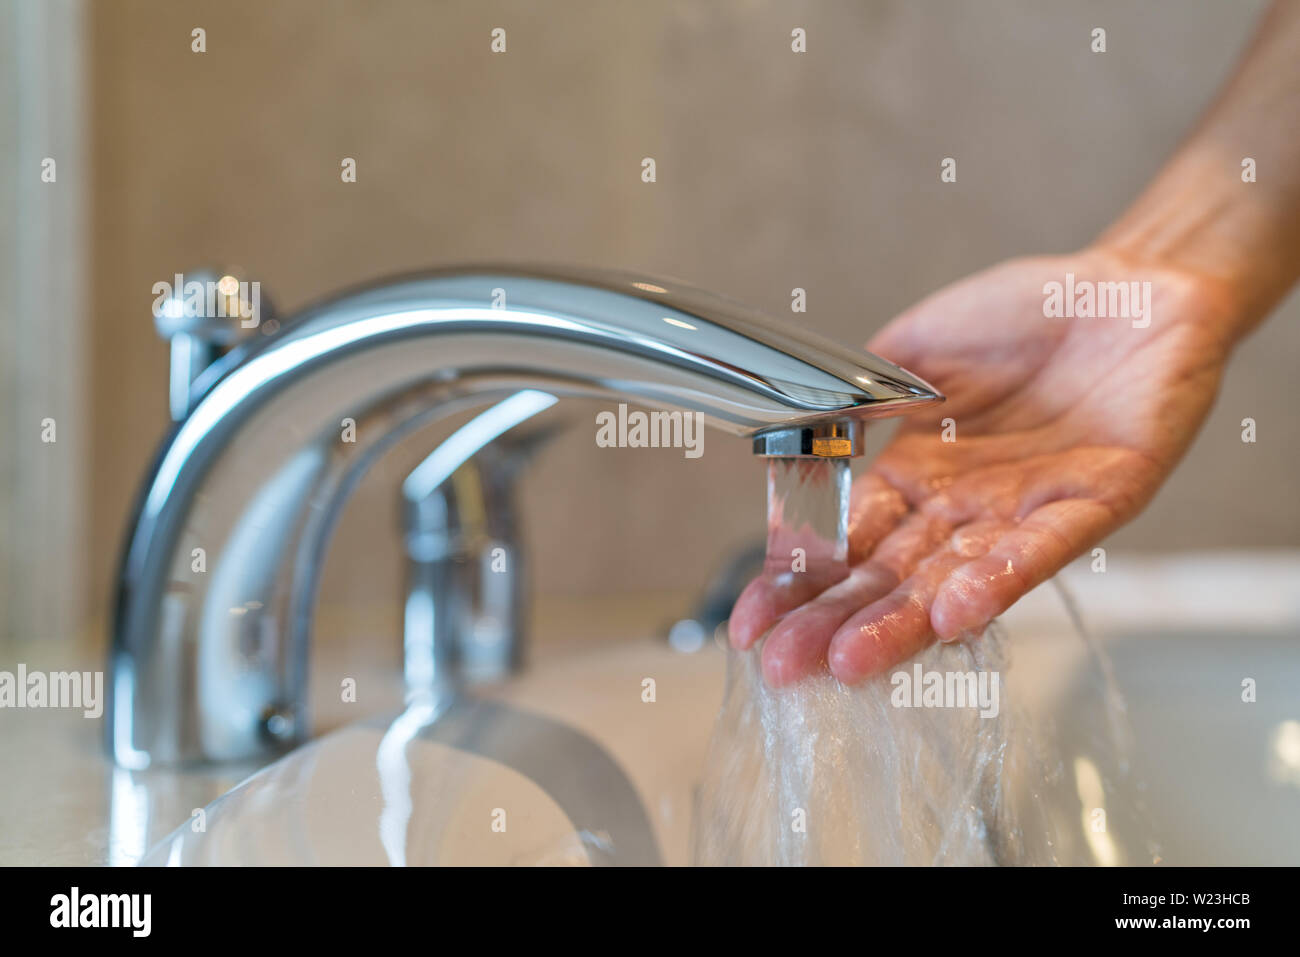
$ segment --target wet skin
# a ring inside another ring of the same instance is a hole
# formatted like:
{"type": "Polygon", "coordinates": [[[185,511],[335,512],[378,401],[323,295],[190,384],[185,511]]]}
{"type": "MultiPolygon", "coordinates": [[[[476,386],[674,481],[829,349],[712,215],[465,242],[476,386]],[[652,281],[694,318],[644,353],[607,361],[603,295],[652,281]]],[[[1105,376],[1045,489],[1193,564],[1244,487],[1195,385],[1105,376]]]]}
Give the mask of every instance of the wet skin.
{"type": "Polygon", "coordinates": [[[769,631],[761,651],[764,675],[771,685],[786,685],[826,665],[839,680],[851,684],[888,669],[934,641],[971,637],[1030,590],[1133,517],[1149,501],[1184,453],[1212,404],[1231,346],[1228,317],[1237,307],[1220,284],[1191,272],[1147,265],[1096,246],[1073,256],[1013,260],[944,288],[895,319],[867,347],[925,378],[948,397],[946,404],[904,419],[887,448],[853,486],[850,519],[850,575],[837,583],[766,574],[748,585],[731,617],[731,642],[749,650],[769,631]],[[1044,284],[1064,281],[1067,271],[1079,282],[1150,281],[1150,326],[1137,329],[1129,319],[1044,317],[1044,284]],[[945,419],[955,422],[955,441],[945,441],[945,419]]]}

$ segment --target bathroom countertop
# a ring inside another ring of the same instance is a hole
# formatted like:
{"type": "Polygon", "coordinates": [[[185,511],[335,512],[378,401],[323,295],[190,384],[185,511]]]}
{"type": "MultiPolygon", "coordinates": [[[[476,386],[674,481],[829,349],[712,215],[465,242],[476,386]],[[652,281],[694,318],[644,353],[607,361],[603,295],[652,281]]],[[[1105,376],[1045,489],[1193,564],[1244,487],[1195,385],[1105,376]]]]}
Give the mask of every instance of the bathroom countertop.
{"type": "MultiPolygon", "coordinates": [[[[0,763],[5,779],[0,792],[0,865],[133,865],[149,847],[258,768],[252,765],[227,766],[204,770],[124,770],[114,766],[103,749],[103,717],[87,718],[78,710],[4,708],[0,713],[0,763]]],[[[680,596],[653,595],[595,600],[538,602],[536,639],[529,652],[530,661],[537,666],[611,644],[608,635],[647,636],[686,604],[680,596]]],[[[359,704],[345,706],[333,689],[313,680],[311,705],[318,734],[372,716],[398,712],[403,704],[396,636],[391,649],[377,661],[365,657],[368,648],[330,638],[312,663],[319,674],[344,671],[357,680],[359,704]]],[[[102,670],[104,655],[97,641],[83,641],[27,643],[0,649],[0,670],[16,671],[20,661],[31,671],[102,670]]],[[[350,609],[342,625],[322,614],[321,630],[336,633],[368,618],[350,609]]],[[[385,614],[375,614],[376,627],[360,629],[368,634],[384,627],[385,614]]]]}
{"type": "MultiPolygon", "coordinates": [[[[103,717],[86,717],[81,710],[8,708],[0,713],[0,767],[4,768],[5,783],[0,792],[0,865],[134,865],[148,847],[257,768],[250,765],[186,771],[164,770],[129,771],[115,767],[103,747],[103,717]]],[[[102,654],[84,643],[49,648],[25,646],[0,667],[12,671],[20,661],[31,671],[102,670],[102,654]]],[[[382,675],[367,676],[377,684],[382,675]]]]}
{"type": "MultiPolygon", "coordinates": [[[[246,766],[197,771],[128,771],[113,767],[102,746],[103,722],[69,710],[0,709],[0,764],[5,780],[0,792],[0,865],[127,865],[135,863],[150,846],[255,770],[246,766]]],[[[1111,555],[1107,573],[1096,575],[1082,559],[1061,574],[1091,629],[1105,642],[1109,635],[1195,627],[1229,621],[1243,630],[1266,627],[1280,634],[1295,634],[1300,615],[1300,553],[1279,551],[1142,557],[1111,555]]],[[[566,721],[610,689],[600,685],[599,667],[582,667],[594,649],[614,646],[607,635],[626,636],[630,649],[638,635],[647,654],[661,647],[649,638],[689,604],[685,598],[655,595],[636,598],[540,602],[528,674],[539,678],[520,690],[521,704],[566,721]],[[575,655],[575,666],[550,667],[575,655]]],[[[392,616],[369,628],[356,624],[366,616],[353,608],[336,621],[321,613],[321,645],[313,664],[312,708],[318,732],[401,709],[397,637],[383,660],[374,660],[374,642],[336,640],[339,636],[388,634],[392,616]],[[360,703],[345,706],[327,680],[340,672],[356,677],[360,703]]],[[[33,671],[102,669],[103,651],[93,641],[32,643],[0,649],[0,670],[15,670],[20,661],[33,671]]],[[[1044,585],[1021,601],[1006,618],[1017,628],[1061,628],[1062,606],[1053,589],[1044,585]]],[[[678,685],[682,694],[707,698],[719,689],[722,655],[702,655],[699,669],[687,662],[680,673],[700,677],[678,685]]],[[[610,751],[637,746],[635,727],[611,727],[592,733],[610,751]]],[[[1034,689],[1050,694],[1051,672],[1043,669],[1034,689]]]]}

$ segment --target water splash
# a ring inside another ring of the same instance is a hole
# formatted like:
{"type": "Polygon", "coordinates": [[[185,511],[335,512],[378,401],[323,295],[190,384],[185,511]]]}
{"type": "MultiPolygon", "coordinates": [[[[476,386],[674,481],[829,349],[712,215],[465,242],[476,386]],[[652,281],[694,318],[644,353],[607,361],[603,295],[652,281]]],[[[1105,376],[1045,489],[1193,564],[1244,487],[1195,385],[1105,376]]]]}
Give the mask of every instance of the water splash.
{"type": "MultiPolygon", "coordinates": [[[[1004,865],[1148,863],[1153,853],[1141,815],[1120,803],[1114,778],[1128,773],[1129,740],[1123,705],[1109,661],[1083,628],[1076,607],[1061,593],[1080,640],[1086,643],[1087,674],[1096,693],[1085,713],[1105,717],[1100,733],[1082,736],[1078,727],[1059,735],[1056,722],[1026,707],[1035,673],[1013,674],[1011,641],[996,623],[974,642],[932,645],[913,660],[926,672],[997,675],[1001,691],[998,713],[985,717],[972,707],[900,707],[894,674],[913,669],[913,662],[849,689],[824,672],[784,689],[769,689],[762,678],[758,653],[729,651],[726,686],[697,799],[692,844],[692,861],[707,865],[1004,865]]],[[[811,544],[818,571],[834,580],[847,549],[847,471],[841,463],[769,462],[769,577],[782,573],[792,541],[811,544]],[[827,502],[840,511],[828,519],[827,502]],[[821,495],[820,505],[802,499],[821,495]]]]}

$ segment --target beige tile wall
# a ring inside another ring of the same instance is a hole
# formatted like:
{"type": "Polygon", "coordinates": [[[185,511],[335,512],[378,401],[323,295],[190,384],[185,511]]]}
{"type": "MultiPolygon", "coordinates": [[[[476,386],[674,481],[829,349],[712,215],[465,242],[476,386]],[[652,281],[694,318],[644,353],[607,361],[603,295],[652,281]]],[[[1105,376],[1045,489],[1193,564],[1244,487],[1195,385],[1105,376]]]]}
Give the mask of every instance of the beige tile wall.
{"type": "Polygon", "coordinates": [[[87,450],[91,433],[84,377],[88,347],[85,334],[88,206],[86,67],[88,46],[81,0],[0,1],[0,243],[0,646],[62,638],[79,631],[86,616],[87,518],[87,450]]]}

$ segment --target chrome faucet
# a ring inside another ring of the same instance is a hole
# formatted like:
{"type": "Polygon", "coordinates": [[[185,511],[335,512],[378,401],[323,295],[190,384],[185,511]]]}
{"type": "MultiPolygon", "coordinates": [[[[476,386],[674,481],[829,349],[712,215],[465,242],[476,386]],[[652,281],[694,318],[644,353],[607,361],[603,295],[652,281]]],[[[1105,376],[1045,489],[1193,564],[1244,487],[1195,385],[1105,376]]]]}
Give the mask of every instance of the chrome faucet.
{"type": "Polygon", "coordinates": [[[406,561],[406,592],[403,607],[403,659],[407,696],[455,691],[464,683],[500,681],[521,666],[528,605],[524,548],[521,544],[514,491],[518,474],[534,450],[559,430],[557,426],[531,427],[522,424],[556,403],[556,396],[537,390],[523,390],[488,408],[446,439],[406,477],[401,489],[403,538],[406,561]]]}
{"type": "Polygon", "coordinates": [[[125,767],[257,759],[307,737],[307,669],[311,617],[322,560],[341,508],[369,466],[401,438],[445,414],[531,390],[551,395],[617,398],[659,408],[701,412],[706,423],[752,439],[756,455],[841,457],[859,453],[864,421],[910,411],[943,400],[929,385],[889,362],[772,322],[736,303],[665,281],[623,274],[484,267],[449,270],[389,282],[354,292],[280,321],[276,332],[243,340],[192,379],[187,403],[173,395],[172,407],[182,412],[141,491],[121,562],[112,642],[108,742],[114,758],[125,767]]]}

